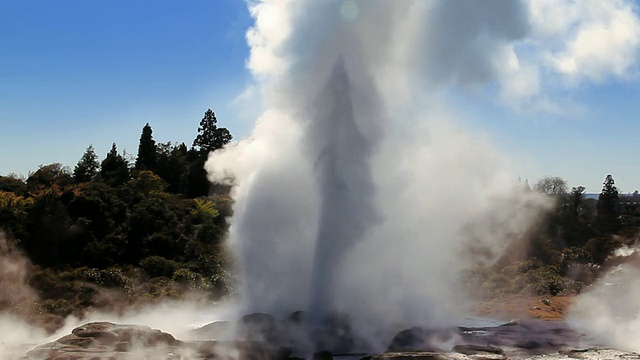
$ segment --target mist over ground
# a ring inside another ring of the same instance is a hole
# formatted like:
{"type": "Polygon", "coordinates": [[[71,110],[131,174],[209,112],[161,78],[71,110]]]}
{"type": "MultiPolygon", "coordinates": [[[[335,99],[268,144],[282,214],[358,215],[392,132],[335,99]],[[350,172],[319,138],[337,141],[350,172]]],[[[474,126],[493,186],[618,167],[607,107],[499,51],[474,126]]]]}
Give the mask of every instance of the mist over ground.
{"type": "Polygon", "coordinates": [[[592,287],[580,295],[571,309],[569,320],[575,327],[584,331],[603,343],[619,349],[640,352],[640,345],[637,340],[640,335],[640,305],[637,300],[640,295],[640,272],[637,241],[632,247],[625,246],[615,253],[619,264],[611,267],[605,276],[601,277],[592,287]]]}

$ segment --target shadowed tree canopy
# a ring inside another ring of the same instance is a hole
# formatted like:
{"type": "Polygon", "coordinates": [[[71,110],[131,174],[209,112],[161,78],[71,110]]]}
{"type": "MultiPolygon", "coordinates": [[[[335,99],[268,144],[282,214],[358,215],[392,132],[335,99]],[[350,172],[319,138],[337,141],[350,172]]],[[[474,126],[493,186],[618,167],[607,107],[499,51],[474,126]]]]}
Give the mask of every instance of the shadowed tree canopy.
{"type": "Polygon", "coordinates": [[[157,152],[155,140],[153,138],[152,133],[152,129],[148,122],[142,129],[142,132],[139,143],[138,152],[135,164],[135,169],[139,171],[142,170],[148,170],[155,171],[157,163],[157,152]]]}
{"type": "Polygon", "coordinates": [[[96,154],[92,145],[90,145],[86,150],[82,157],[79,161],[74,169],[73,174],[74,179],[76,183],[90,182],[95,178],[98,173],[100,165],[98,161],[98,157],[96,154]]]}
{"type": "Polygon", "coordinates": [[[200,152],[206,154],[210,152],[221,148],[232,140],[232,136],[227,128],[218,128],[216,116],[212,110],[208,109],[205,113],[203,119],[202,119],[198,128],[198,134],[193,143],[193,147],[200,152]]]}
{"type": "Polygon", "coordinates": [[[118,153],[116,144],[113,143],[112,147],[106,157],[101,164],[100,174],[103,181],[107,184],[115,187],[120,186],[128,182],[130,178],[129,166],[128,163],[124,157],[118,153]]]}
{"type": "Polygon", "coordinates": [[[189,177],[189,164],[187,160],[188,149],[184,143],[172,146],[170,142],[157,144],[157,152],[158,160],[156,173],[168,184],[167,191],[175,194],[180,193],[186,195],[187,193],[189,177]]]}
{"type": "Polygon", "coordinates": [[[29,189],[46,188],[54,185],[61,185],[63,186],[72,183],[72,178],[69,169],[60,163],[53,163],[48,165],[40,166],[38,170],[29,176],[26,182],[29,189]]]}
{"type": "Polygon", "coordinates": [[[22,195],[27,192],[27,187],[25,181],[14,174],[11,174],[7,176],[0,176],[0,191],[4,191],[11,192],[15,193],[19,195],[22,195]]]}
{"type": "Polygon", "coordinates": [[[130,180],[127,185],[133,192],[141,194],[148,195],[151,193],[160,193],[164,191],[167,187],[166,182],[159,176],[153,172],[148,170],[144,170],[137,173],[134,179],[130,180]]]}

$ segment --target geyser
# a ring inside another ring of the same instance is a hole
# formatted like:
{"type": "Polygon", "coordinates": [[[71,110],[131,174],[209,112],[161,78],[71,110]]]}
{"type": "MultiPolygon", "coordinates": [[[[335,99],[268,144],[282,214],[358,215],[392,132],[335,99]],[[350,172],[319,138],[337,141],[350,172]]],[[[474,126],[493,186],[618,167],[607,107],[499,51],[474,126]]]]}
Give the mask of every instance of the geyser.
{"type": "Polygon", "coordinates": [[[372,225],[378,216],[373,202],[374,196],[374,186],[369,161],[372,151],[372,141],[366,137],[359,128],[356,118],[359,114],[355,111],[351,96],[353,90],[344,59],[340,58],[336,63],[327,85],[314,101],[313,118],[308,135],[308,153],[312,154],[314,173],[320,197],[320,209],[314,255],[311,284],[311,304],[309,308],[312,322],[317,322],[326,317],[330,312],[339,308],[335,284],[339,279],[339,269],[345,256],[372,225]]]}
{"type": "MultiPolygon", "coordinates": [[[[208,165],[212,180],[219,181],[233,177],[236,203],[230,241],[238,256],[245,311],[263,311],[277,314],[309,308],[311,319],[320,319],[330,311],[348,312],[356,322],[389,326],[396,323],[445,321],[446,308],[455,304],[457,272],[469,261],[458,253],[469,239],[493,246],[503,243],[506,237],[526,227],[530,214],[537,206],[520,206],[530,201],[527,194],[514,194],[516,185],[502,160],[487,144],[457,129],[440,105],[440,92],[413,87],[437,74],[454,77],[461,71],[470,71],[466,65],[426,66],[416,63],[429,20],[456,10],[447,2],[428,4],[410,1],[387,2],[377,1],[357,2],[357,18],[344,19],[340,12],[342,1],[262,1],[251,6],[257,25],[247,34],[253,51],[249,64],[259,84],[266,108],[251,138],[212,155],[208,165]],[[426,110],[413,104],[428,105],[426,110]]],[[[463,13],[477,16],[478,33],[465,32],[460,35],[483,38],[489,48],[509,47],[502,41],[516,33],[508,24],[498,27],[484,9],[475,13],[467,9],[463,13]],[[487,29],[496,33],[487,39],[487,29]]],[[[504,6],[518,14],[523,9],[498,0],[494,6],[504,6]]],[[[433,51],[446,44],[434,42],[433,51]]]]}
{"type": "Polygon", "coordinates": [[[437,326],[456,322],[465,298],[459,290],[459,271],[479,259],[471,249],[481,249],[483,254],[498,253],[508,240],[524,231],[545,202],[521,188],[506,162],[481,135],[471,135],[459,127],[445,104],[451,85],[471,85],[503,81],[502,64],[517,58],[512,45],[528,33],[527,4],[513,1],[462,2],[458,1],[340,1],[336,0],[262,1],[250,3],[256,24],[247,34],[252,53],[248,65],[253,73],[265,108],[250,138],[212,154],[207,164],[211,181],[232,181],[235,206],[228,242],[237,256],[243,306],[240,313],[265,312],[280,316],[302,309],[309,311],[309,319],[317,323],[332,312],[347,313],[352,321],[352,331],[371,340],[380,332],[393,332],[411,325],[437,326]]]}

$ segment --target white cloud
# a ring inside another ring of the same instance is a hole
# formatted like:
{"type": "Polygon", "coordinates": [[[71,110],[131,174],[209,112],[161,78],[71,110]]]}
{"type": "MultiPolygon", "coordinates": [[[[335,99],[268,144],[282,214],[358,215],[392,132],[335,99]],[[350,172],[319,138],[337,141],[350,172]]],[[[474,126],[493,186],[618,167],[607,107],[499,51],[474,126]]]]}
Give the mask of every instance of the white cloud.
{"type": "Polygon", "coordinates": [[[635,6],[632,1],[622,0],[598,1],[600,0],[564,1],[536,0],[529,3],[532,27],[531,40],[538,53],[533,59],[552,76],[561,75],[566,82],[565,86],[570,86],[584,81],[601,82],[611,78],[624,80],[634,75],[640,42],[640,20],[635,6]]]}
{"type": "Polygon", "coordinates": [[[609,1],[591,0],[526,0],[528,28],[526,35],[505,42],[492,50],[496,60],[496,71],[494,79],[499,85],[500,101],[514,109],[540,112],[569,113],[562,99],[578,85],[598,84],[609,81],[624,81],[634,78],[640,42],[640,21],[635,4],[628,0],[613,0],[609,1]]]}
{"type": "Polygon", "coordinates": [[[637,59],[640,36],[640,21],[632,2],[620,0],[602,1],[592,0],[582,1],[531,1],[530,5],[535,36],[539,36],[537,40],[546,61],[546,65],[572,82],[587,80],[600,82],[610,77],[623,79],[633,74],[633,68],[637,59]]]}

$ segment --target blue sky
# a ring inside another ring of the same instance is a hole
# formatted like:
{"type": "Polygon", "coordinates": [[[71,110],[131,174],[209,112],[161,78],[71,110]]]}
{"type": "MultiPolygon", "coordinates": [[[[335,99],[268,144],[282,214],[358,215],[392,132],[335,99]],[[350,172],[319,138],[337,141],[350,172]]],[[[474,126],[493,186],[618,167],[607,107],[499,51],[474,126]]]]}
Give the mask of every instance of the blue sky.
{"type": "Polygon", "coordinates": [[[208,107],[217,113],[220,125],[228,127],[236,137],[244,137],[251,128],[237,116],[232,103],[251,78],[244,68],[248,50],[245,39],[245,32],[251,21],[244,2],[236,0],[150,1],[73,1],[10,1],[0,0],[0,174],[16,173],[26,175],[40,164],[59,162],[73,167],[89,144],[93,144],[99,156],[103,157],[115,141],[120,149],[135,154],[141,130],[147,121],[151,124],[157,141],[183,141],[190,145],[196,135],[198,124],[208,107]]]}
{"type": "MultiPolygon", "coordinates": [[[[93,144],[101,160],[115,141],[119,149],[135,155],[142,127],[149,121],[157,141],[185,142],[190,146],[205,109],[211,108],[216,112],[220,125],[229,128],[237,140],[250,134],[253,122],[245,103],[234,101],[252,81],[245,64],[249,53],[244,34],[252,22],[243,0],[140,1],[104,0],[0,0],[0,174],[16,173],[26,175],[42,164],[57,162],[73,167],[89,144],[93,144]]],[[[582,82],[561,93],[578,111],[556,114],[532,110],[518,110],[476,92],[457,92],[451,96],[463,123],[474,131],[489,134],[497,146],[516,160],[521,177],[532,182],[545,175],[562,176],[572,186],[585,185],[588,192],[599,192],[605,175],[612,173],[623,193],[640,188],[640,169],[637,158],[640,129],[640,85],[636,67],[626,79],[608,78],[595,82],[582,82]]]]}

